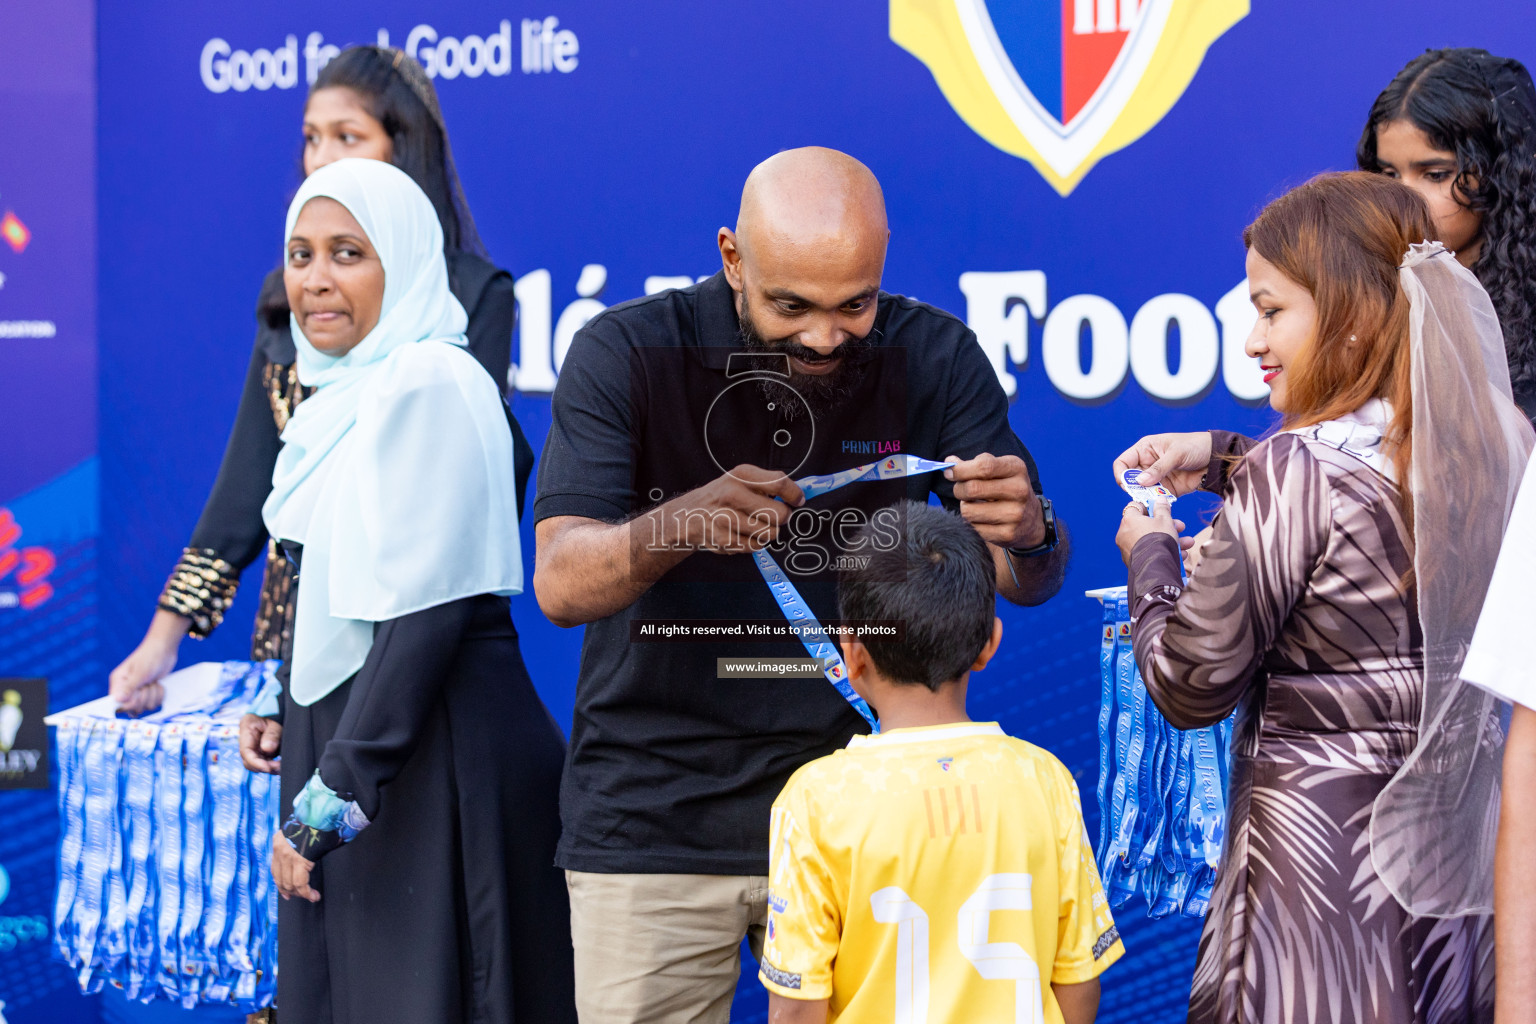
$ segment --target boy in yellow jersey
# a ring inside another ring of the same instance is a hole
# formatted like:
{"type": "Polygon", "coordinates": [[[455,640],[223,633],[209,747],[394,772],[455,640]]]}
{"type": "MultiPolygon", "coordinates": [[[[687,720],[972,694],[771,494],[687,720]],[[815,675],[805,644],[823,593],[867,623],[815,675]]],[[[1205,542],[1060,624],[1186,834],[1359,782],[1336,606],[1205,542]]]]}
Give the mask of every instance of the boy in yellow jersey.
{"type": "Polygon", "coordinates": [[[1124,952],[1102,891],[1073,778],[1050,752],[1004,734],[996,723],[972,723],[966,713],[967,681],[996,653],[1003,632],[994,607],[993,557],[970,524],[942,509],[908,502],[904,538],[889,551],[889,534],[865,533],[870,562],[839,582],[839,611],[844,622],[901,622],[903,641],[840,640],[851,683],[879,714],[880,734],[855,737],[846,749],[807,764],[793,775],[773,806],[769,915],[760,978],[770,992],[770,1024],[1033,1024],[1091,1024],[1097,1011],[1100,974],[1124,952]]]}

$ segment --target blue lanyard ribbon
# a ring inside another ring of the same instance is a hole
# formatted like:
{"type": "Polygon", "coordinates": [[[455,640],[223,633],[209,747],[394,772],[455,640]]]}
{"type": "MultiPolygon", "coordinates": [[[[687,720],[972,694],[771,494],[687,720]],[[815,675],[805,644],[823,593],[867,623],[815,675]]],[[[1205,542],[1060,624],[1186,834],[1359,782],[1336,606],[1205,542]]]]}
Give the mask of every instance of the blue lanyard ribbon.
{"type": "Polygon", "coordinates": [[[1203,729],[1180,731],[1168,723],[1150,697],[1135,661],[1128,597],[1124,587],[1087,592],[1103,602],[1101,645],[1100,771],[1098,783],[1101,819],[1097,858],[1110,906],[1117,910],[1138,893],[1145,899],[1151,919],[1181,912],[1186,916],[1203,917],[1210,902],[1221,851],[1226,812],[1224,771],[1233,718],[1203,729]]]}
{"type": "MultiPolygon", "coordinates": [[[[797,633],[808,654],[821,664],[824,677],[870,726],[873,732],[879,732],[878,721],[865,700],[857,694],[849,681],[846,666],[837,647],[788,577],[766,549],[759,549],[752,557],[782,613],[797,633]]],[[[898,455],[876,462],[830,474],[810,475],[795,481],[808,501],[853,483],[897,479],[948,469],[950,464],[923,459],[912,455],[898,455]]]]}
{"type": "Polygon", "coordinates": [[[123,735],[122,725],[117,721],[93,723],[95,737],[85,752],[85,829],[79,889],[80,905],[75,914],[79,929],[77,938],[80,963],[78,977],[85,995],[100,991],[101,982],[95,971],[98,960],[106,951],[105,918],[109,893],[111,861],[117,815],[117,766],[123,735]]]}
{"type": "Polygon", "coordinates": [[[158,968],[156,980],[166,998],[180,999],[180,958],[177,946],[178,923],[181,911],[183,822],[182,817],[182,789],[184,773],[184,725],[172,724],[161,729],[156,752],[156,791],[155,795],[158,866],[158,889],[157,940],[158,968]]]}
{"type": "Polygon", "coordinates": [[[201,954],[213,977],[207,993],[210,1001],[225,1001],[228,997],[231,977],[223,972],[223,952],[229,939],[232,894],[236,884],[241,851],[237,842],[243,810],[243,782],[247,773],[240,759],[237,727],[231,724],[218,726],[210,733],[207,749],[208,796],[211,816],[208,887],[202,934],[201,954]]]}
{"type": "Polygon", "coordinates": [[[185,735],[186,770],[183,777],[182,817],[186,824],[182,836],[182,904],[177,936],[177,947],[182,971],[178,997],[189,1010],[196,1003],[202,984],[201,975],[205,966],[201,948],[201,924],[205,913],[208,864],[206,857],[205,807],[208,797],[208,782],[205,764],[205,756],[210,730],[208,723],[199,721],[188,725],[185,735]]]}
{"type": "Polygon", "coordinates": [[[58,725],[61,834],[55,937],[57,950],[86,993],[99,992],[108,983],[141,1002],[161,996],[184,1004],[239,1002],[246,1011],[273,1002],[275,972],[276,893],[267,868],[279,794],[276,776],[247,773],[239,761],[236,716],[270,677],[274,663],[226,662],[196,706],[134,720],[65,717],[58,725]]]}
{"type": "Polygon", "coordinates": [[[57,744],[60,761],[60,784],[59,795],[61,830],[59,862],[59,882],[55,901],[56,949],[73,971],[79,968],[75,942],[78,926],[75,916],[84,846],[84,805],[85,797],[84,772],[85,740],[82,734],[90,731],[75,720],[67,719],[59,726],[57,744]]]}
{"type": "Polygon", "coordinates": [[[127,777],[124,792],[131,836],[128,847],[128,891],[126,913],[128,925],[128,964],[125,994],[129,999],[137,999],[155,972],[155,934],[145,908],[153,905],[156,880],[151,877],[154,839],[153,808],[155,757],[159,728],[151,723],[135,722],[130,724],[123,746],[127,777]]]}

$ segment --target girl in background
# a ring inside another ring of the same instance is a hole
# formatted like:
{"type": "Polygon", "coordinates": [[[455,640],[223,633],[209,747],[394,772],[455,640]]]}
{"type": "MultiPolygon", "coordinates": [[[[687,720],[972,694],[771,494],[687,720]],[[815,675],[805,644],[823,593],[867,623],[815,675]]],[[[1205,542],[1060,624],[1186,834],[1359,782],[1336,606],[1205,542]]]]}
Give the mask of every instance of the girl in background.
{"type": "Polygon", "coordinates": [[[1477,277],[1489,294],[1502,326],[1514,396],[1528,417],[1536,421],[1536,88],[1527,69],[1517,60],[1497,57],[1479,48],[1432,49],[1408,63],[1380,94],[1373,105],[1356,151],[1359,168],[1399,179],[1423,196],[1431,211],[1437,238],[1477,277]]]}

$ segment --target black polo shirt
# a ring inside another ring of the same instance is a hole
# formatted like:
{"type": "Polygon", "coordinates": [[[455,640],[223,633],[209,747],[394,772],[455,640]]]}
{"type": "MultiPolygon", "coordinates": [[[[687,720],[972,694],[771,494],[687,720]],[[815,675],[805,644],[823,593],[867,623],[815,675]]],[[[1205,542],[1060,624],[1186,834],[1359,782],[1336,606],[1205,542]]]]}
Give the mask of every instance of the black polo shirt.
{"type": "MultiPolygon", "coordinates": [[[[787,416],[750,372],[759,359],[740,355],[733,291],[720,273],[698,285],[612,306],[577,333],[562,368],[552,402],[552,421],[539,470],[535,520],[569,515],[617,523],[711,481],[740,463],[776,468],[795,478],[863,465],[897,451],[936,460],[987,453],[1021,455],[1040,489],[1034,462],[1007,422],[1007,399],[971,330],[950,314],[903,296],[879,294],[874,355],[854,393],[830,412],[787,416]]],[[[808,761],[834,751],[867,726],[825,679],[717,679],[717,657],[805,657],[798,642],[634,640],[631,622],[783,620],[750,555],[691,554],[628,608],[586,626],[561,803],[563,831],[556,862],[565,869],[609,873],[767,874],[770,806],[792,772],[808,761]]],[[[925,501],[931,489],[950,508],[958,507],[941,473],[895,481],[849,485],[806,504],[771,550],[819,619],[836,618],[834,559],[852,526],[902,497],[925,501]]]]}

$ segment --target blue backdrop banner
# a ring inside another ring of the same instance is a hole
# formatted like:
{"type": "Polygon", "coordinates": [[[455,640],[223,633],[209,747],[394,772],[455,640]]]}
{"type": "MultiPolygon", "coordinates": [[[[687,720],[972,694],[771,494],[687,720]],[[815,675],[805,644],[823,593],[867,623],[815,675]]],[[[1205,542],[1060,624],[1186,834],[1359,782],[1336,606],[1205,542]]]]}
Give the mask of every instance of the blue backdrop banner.
{"type": "MultiPolygon", "coordinates": [[[[548,428],[550,400],[576,329],[605,306],[715,272],[717,228],[734,223],[741,185],[751,166],[780,149],[811,144],[841,148],[868,164],[884,185],[892,232],[884,286],[951,310],[973,328],[1012,403],[1011,416],[1077,546],[1064,592],[1041,609],[1004,608],[1004,651],[973,684],[973,713],[1056,752],[1092,794],[1096,772],[1098,607],[1082,591],[1125,582],[1112,538],[1124,498],[1110,477],[1110,459],[1143,432],[1218,426],[1258,433],[1274,425],[1261,379],[1241,348],[1253,320],[1243,279],[1241,231],[1266,200],[1321,170],[1348,168],[1371,100],[1403,64],[1428,46],[1479,45],[1530,62],[1536,11],[1507,4],[1447,11],[1422,0],[1248,4],[1247,0],[867,0],[637,4],[600,0],[384,0],[347,4],[98,0],[94,32],[88,0],[56,0],[29,25],[54,47],[25,67],[0,67],[0,273],[0,366],[21,389],[0,406],[0,501],[23,532],[12,545],[0,510],[0,551],[50,550],[52,596],[23,613],[25,594],[0,572],[0,675],[53,677],[58,707],[93,686],[138,642],[214,478],[248,363],[259,282],[279,260],[284,204],[299,182],[300,122],[307,83],[340,46],[381,40],[408,49],[435,79],[469,201],[492,258],[515,274],[521,312],[513,349],[513,407],[537,449],[548,428]],[[98,80],[93,173],[91,80],[98,80]]],[[[1199,923],[1180,918],[1147,923],[1139,906],[1120,914],[1129,959],[1106,976],[1101,1020],[1181,1020],[1199,923]]],[[[42,795],[0,794],[10,827],[0,832],[0,860],[13,879],[0,916],[44,913],[54,818],[42,795]]],[[[527,594],[513,602],[530,672],[557,719],[569,726],[581,633],[554,628],[527,594]]],[[[59,1018],[69,981],[35,943],[24,961],[0,948],[0,995],[13,1022],[59,1018]]],[[[183,661],[244,657],[258,588],[253,573],[225,624],[183,661]]],[[[763,1019],[766,1000],[747,968],[735,1019],[763,1019]]]]}
{"type": "Polygon", "coordinates": [[[0,790],[0,1001],[12,1022],[94,1020],[90,1005],[70,993],[68,975],[51,961],[50,925],[55,878],[56,798],[49,784],[45,714],[97,691],[103,677],[96,656],[97,429],[94,3],[90,0],[60,0],[46,4],[6,4],[0,11],[0,251],[0,573],[0,675],[37,681],[0,681],[0,790]]]}

